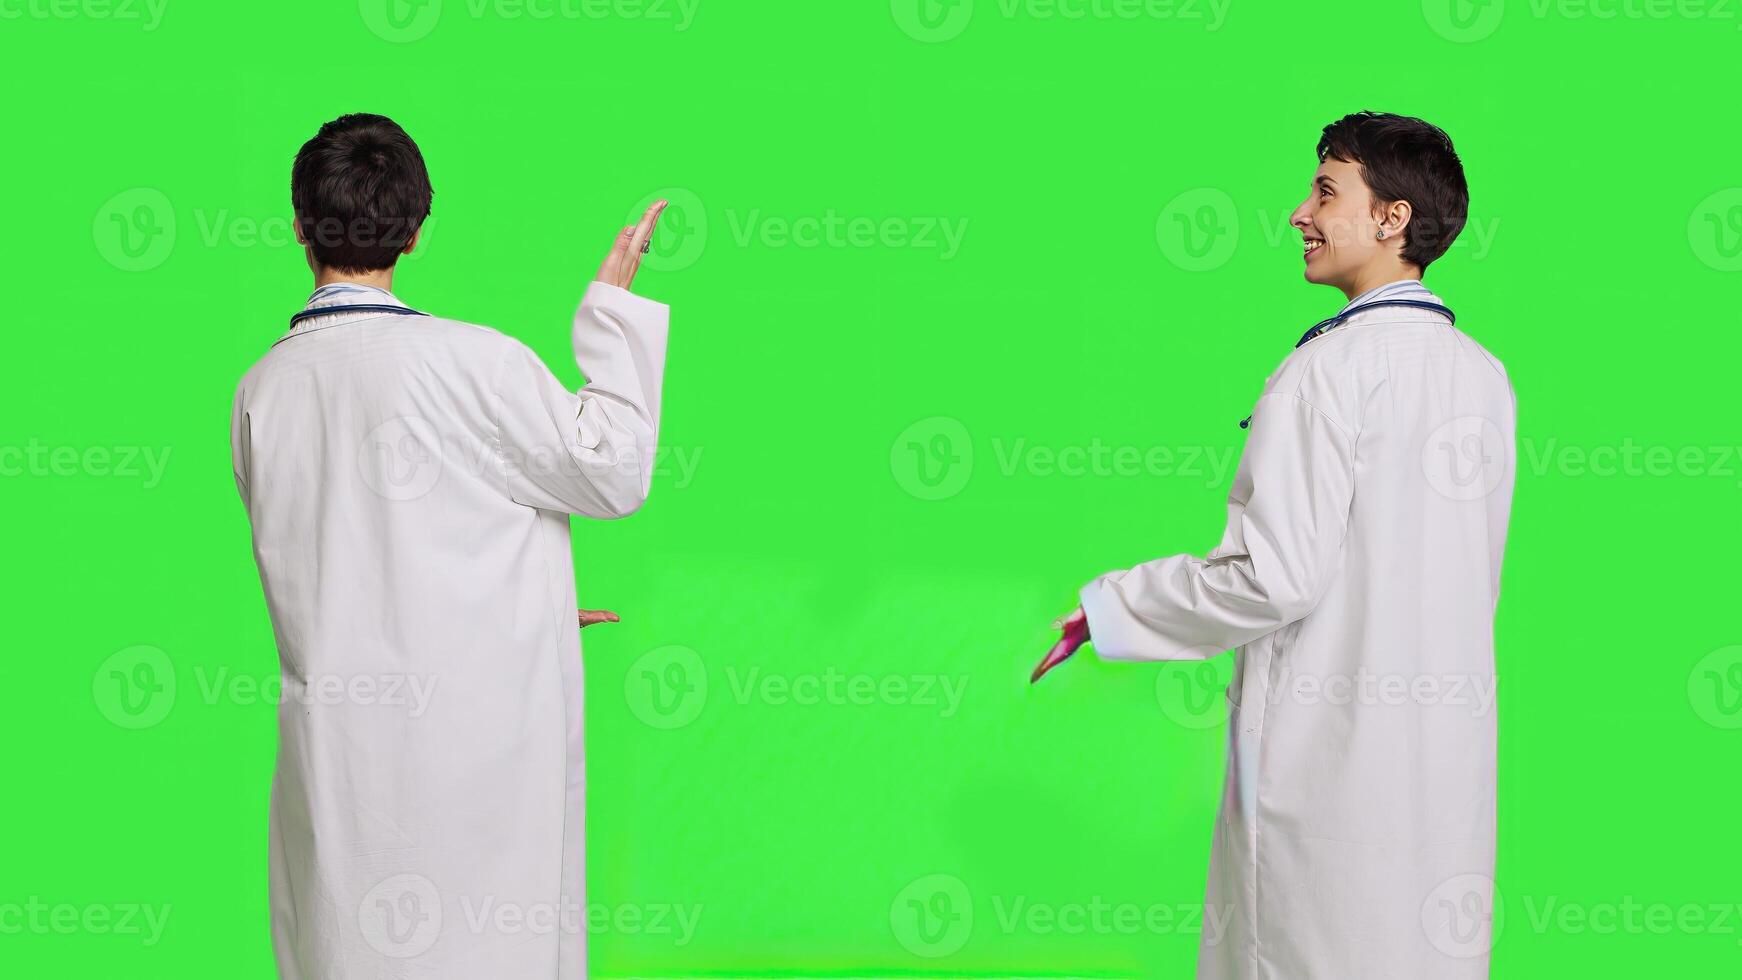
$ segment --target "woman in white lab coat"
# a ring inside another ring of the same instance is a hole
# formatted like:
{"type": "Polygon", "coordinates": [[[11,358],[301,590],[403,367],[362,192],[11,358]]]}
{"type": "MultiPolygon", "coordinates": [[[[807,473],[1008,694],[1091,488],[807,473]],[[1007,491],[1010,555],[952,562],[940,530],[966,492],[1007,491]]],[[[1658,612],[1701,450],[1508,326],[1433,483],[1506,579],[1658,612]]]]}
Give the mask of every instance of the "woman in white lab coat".
{"type": "Polygon", "coordinates": [[[1501,363],[1463,332],[1419,278],[1462,228],[1468,203],[1461,166],[1446,134],[1420,120],[1358,112],[1325,128],[1310,192],[1291,217],[1302,234],[1306,280],[1336,287],[1350,300],[1339,317],[1315,327],[1266,381],[1249,420],[1248,439],[1232,486],[1223,541],[1205,556],[1176,555],[1100,576],[1080,589],[1081,608],[1060,623],[1066,633],[1036,676],[1087,639],[1103,659],[1198,660],[1238,647],[1227,693],[1229,745],[1225,791],[1215,831],[1207,904],[1231,920],[1227,935],[1203,938],[1197,975],[1208,980],[1470,980],[1487,976],[1496,826],[1493,622],[1514,477],[1514,398],[1501,363]]]}
{"type": "Polygon", "coordinates": [[[581,302],[570,337],[586,385],[569,391],[525,344],[490,328],[419,313],[389,292],[394,258],[411,248],[431,197],[420,154],[402,130],[380,116],[348,116],[330,123],[297,155],[292,198],[318,287],[302,314],[237,386],[231,430],[234,465],[281,661],[283,687],[269,839],[272,930],[279,974],[287,980],[543,978],[571,980],[585,976],[583,696],[569,514],[615,519],[633,512],[646,500],[657,436],[668,309],[627,291],[662,205],[622,232],[581,302]],[[398,236],[349,232],[388,227],[393,215],[410,218],[398,236]]]}

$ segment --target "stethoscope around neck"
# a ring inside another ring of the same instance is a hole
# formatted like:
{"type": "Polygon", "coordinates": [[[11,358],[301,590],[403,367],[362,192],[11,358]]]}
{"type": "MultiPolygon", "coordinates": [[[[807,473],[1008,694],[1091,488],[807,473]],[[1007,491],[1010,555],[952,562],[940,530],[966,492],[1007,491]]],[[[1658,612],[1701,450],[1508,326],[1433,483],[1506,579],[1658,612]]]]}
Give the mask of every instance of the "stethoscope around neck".
{"type": "Polygon", "coordinates": [[[310,318],[351,313],[373,313],[424,316],[431,315],[407,307],[382,304],[356,304],[307,308],[293,315],[290,319],[290,327],[294,328],[300,323],[310,318]]]}
{"type": "MultiPolygon", "coordinates": [[[[430,316],[430,314],[406,307],[384,304],[352,304],[307,308],[293,315],[289,325],[292,331],[301,323],[312,318],[344,314],[363,313],[415,316],[430,316]]],[[[299,334],[290,331],[274,342],[273,346],[299,334]]]]}
{"type": "MultiPolygon", "coordinates": [[[[1347,310],[1319,322],[1305,332],[1295,346],[1296,349],[1340,325],[1347,319],[1355,314],[1382,307],[1405,307],[1425,310],[1445,316],[1450,324],[1455,325],[1455,315],[1452,310],[1441,304],[1419,300],[1397,299],[1389,299],[1370,302],[1347,310]]],[[[1238,424],[1241,429],[1248,429],[1252,420],[1250,415],[1238,424]]]]}

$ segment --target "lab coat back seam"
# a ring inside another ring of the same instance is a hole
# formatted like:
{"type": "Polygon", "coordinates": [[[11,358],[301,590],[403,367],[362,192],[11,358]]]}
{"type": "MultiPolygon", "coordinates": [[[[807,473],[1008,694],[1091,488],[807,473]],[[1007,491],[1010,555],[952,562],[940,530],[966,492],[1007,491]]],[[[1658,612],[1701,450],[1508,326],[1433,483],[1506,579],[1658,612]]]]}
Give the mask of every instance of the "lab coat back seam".
{"type": "Polygon", "coordinates": [[[508,478],[506,452],[501,435],[502,398],[500,391],[500,380],[512,350],[504,352],[498,359],[495,373],[491,377],[488,383],[491,430],[490,436],[496,467],[496,474],[504,497],[513,503],[525,505],[514,498],[511,482],[508,478]]]}
{"type": "Polygon", "coordinates": [[[1339,350],[1348,344],[1338,342],[1344,339],[1339,335],[1339,330],[1324,334],[1308,342],[1304,350],[1294,352],[1302,359],[1295,374],[1293,391],[1288,393],[1303,401],[1316,412],[1338,427],[1345,435],[1353,440],[1347,426],[1341,423],[1301,393],[1307,377],[1316,368],[1326,372],[1330,369],[1317,363],[1327,350],[1339,350]]]}
{"type": "Polygon", "coordinates": [[[1332,416],[1318,407],[1307,397],[1296,392],[1288,392],[1276,391],[1260,397],[1260,402],[1265,398],[1280,398],[1291,399],[1303,405],[1332,426],[1343,438],[1353,448],[1353,439],[1346,426],[1339,422],[1332,416]]]}

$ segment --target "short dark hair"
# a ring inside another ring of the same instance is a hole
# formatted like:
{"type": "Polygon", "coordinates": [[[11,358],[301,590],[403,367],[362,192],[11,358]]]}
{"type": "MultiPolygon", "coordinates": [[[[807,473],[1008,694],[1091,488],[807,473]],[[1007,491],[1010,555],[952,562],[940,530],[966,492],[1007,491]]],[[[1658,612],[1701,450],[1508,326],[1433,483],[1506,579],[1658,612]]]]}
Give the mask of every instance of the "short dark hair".
{"type": "Polygon", "coordinates": [[[291,186],[293,208],[299,228],[319,264],[351,273],[391,268],[429,214],[434,193],[419,148],[398,124],[381,115],[354,113],[327,122],[300,149],[293,164],[291,186]]]}
{"type": "Polygon", "coordinates": [[[1447,133],[1419,118],[1363,111],[1349,114],[1325,127],[1316,151],[1321,163],[1328,157],[1359,164],[1364,179],[1378,202],[1409,201],[1413,215],[1404,232],[1403,258],[1423,269],[1445,253],[1467,222],[1468,190],[1461,162],[1447,133]]]}

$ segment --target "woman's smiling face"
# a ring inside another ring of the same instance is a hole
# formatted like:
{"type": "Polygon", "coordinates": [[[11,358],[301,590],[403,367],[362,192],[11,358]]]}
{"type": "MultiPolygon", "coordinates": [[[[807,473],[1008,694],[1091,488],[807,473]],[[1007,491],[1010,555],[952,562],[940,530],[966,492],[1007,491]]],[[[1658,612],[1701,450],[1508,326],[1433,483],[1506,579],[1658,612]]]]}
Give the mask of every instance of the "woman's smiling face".
{"type": "Polygon", "coordinates": [[[1369,265],[1396,247],[1377,235],[1385,227],[1388,240],[1395,233],[1375,217],[1373,197],[1361,174],[1360,165],[1327,156],[1316,170],[1309,195],[1294,211],[1289,222],[1303,233],[1305,278],[1312,283],[1336,286],[1347,291],[1369,265]]]}

